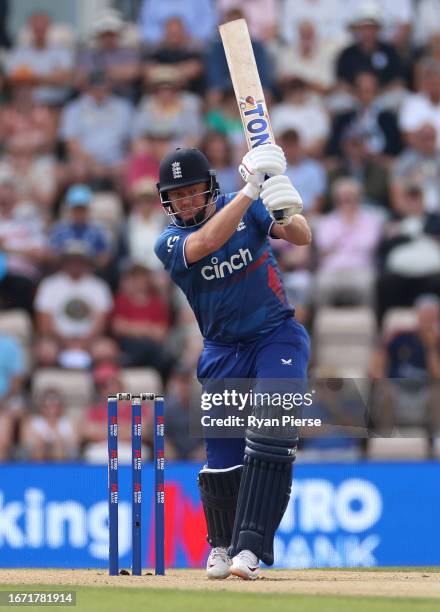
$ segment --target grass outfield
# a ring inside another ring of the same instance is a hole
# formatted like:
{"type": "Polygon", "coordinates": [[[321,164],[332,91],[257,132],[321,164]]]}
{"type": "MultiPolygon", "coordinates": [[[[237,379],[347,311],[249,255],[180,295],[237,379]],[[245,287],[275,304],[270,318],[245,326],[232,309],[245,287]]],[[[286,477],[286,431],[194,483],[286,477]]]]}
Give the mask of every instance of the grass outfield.
{"type": "MultiPolygon", "coordinates": [[[[143,610],[157,610],[161,612],[224,612],[230,608],[237,612],[279,612],[290,610],[297,612],[439,612],[439,599],[412,598],[410,599],[396,598],[336,596],[332,595],[318,596],[295,594],[263,594],[259,593],[227,592],[177,591],[135,588],[70,587],[76,594],[76,605],[73,609],[82,612],[92,612],[104,610],[110,612],[129,612],[134,609],[143,610]]],[[[7,589],[2,585],[1,590],[9,590],[24,592],[31,590],[29,585],[21,589],[19,585],[8,585],[7,589]]],[[[53,585],[32,585],[32,591],[55,589],[53,585]]],[[[47,606],[32,606],[33,610],[47,611],[47,606]]],[[[64,585],[63,590],[69,590],[64,585]]]]}

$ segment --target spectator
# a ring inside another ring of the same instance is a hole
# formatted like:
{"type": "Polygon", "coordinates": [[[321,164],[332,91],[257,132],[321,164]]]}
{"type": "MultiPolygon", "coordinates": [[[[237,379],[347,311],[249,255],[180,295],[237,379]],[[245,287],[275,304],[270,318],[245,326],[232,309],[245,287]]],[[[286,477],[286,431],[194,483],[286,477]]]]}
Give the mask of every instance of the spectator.
{"type": "Polygon", "coordinates": [[[401,64],[397,53],[392,45],[381,41],[380,34],[383,23],[382,14],[378,6],[373,3],[365,3],[360,6],[358,12],[351,22],[351,26],[356,39],[355,43],[343,49],[338,58],[336,71],[338,79],[346,86],[354,86],[356,75],[360,72],[370,71],[375,74],[381,87],[390,89],[400,86],[403,74],[401,64]]]}
{"type": "Polygon", "coordinates": [[[332,192],[335,210],[318,219],[315,227],[314,240],[317,252],[317,271],[315,283],[315,303],[319,305],[335,303],[353,304],[364,303],[371,303],[373,298],[375,274],[374,263],[375,250],[380,237],[380,222],[377,215],[363,209],[361,205],[361,192],[359,183],[351,178],[340,178],[333,186],[332,192]]]}
{"type": "Polygon", "coordinates": [[[298,132],[305,154],[314,157],[320,157],[329,133],[329,121],[321,99],[311,93],[304,82],[299,79],[294,79],[285,84],[283,98],[280,104],[274,106],[271,112],[271,118],[274,131],[278,133],[291,129],[298,132]]]}
{"type": "MultiPolygon", "coordinates": [[[[206,65],[206,75],[208,83],[208,102],[213,105],[218,103],[221,98],[221,94],[226,90],[231,89],[232,84],[222,42],[218,35],[212,42],[210,46],[207,50],[206,65]]],[[[268,54],[265,47],[261,42],[251,39],[252,45],[259,74],[262,85],[269,95],[272,85],[272,77],[268,54]]],[[[243,18],[243,12],[238,8],[233,8],[226,13],[224,22],[232,21],[238,19],[243,18]]]]}
{"type": "Polygon", "coordinates": [[[139,180],[134,184],[130,194],[130,199],[131,209],[127,219],[125,239],[127,243],[129,259],[143,264],[147,268],[153,271],[163,270],[161,264],[154,251],[154,243],[164,227],[164,216],[155,182],[151,179],[145,178],[139,180]]]}
{"type": "Polygon", "coordinates": [[[144,72],[145,82],[149,84],[151,75],[160,67],[170,65],[177,69],[183,88],[188,89],[197,94],[203,94],[204,90],[204,69],[203,56],[200,50],[189,37],[182,19],[174,17],[165,22],[164,33],[164,37],[154,49],[147,52],[144,57],[146,64],[144,72]]]}
{"type": "Polygon", "coordinates": [[[36,100],[41,103],[53,106],[63,105],[68,96],[73,67],[73,53],[66,48],[50,46],[48,42],[48,31],[51,24],[51,18],[47,13],[38,11],[33,13],[29,19],[29,26],[32,36],[32,42],[30,46],[13,48],[9,53],[6,60],[7,73],[12,74],[19,70],[27,70],[36,88],[35,92],[36,100]]]}
{"type": "Polygon", "coordinates": [[[304,214],[309,215],[319,213],[322,207],[326,190],[326,173],[323,166],[318,162],[305,155],[302,149],[300,138],[297,131],[291,129],[283,132],[277,136],[277,140],[284,151],[287,162],[287,168],[285,173],[290,179],[301,195],[304,207],[304,214]]]}
{"type": "Polygon", "coordinates": [[[234,158],[241,159],[241,156],[246,146],[241,120],[237,112],[237,102],[233,88],[225,90],[221,93],[219,98],[215,105],[209,110],[206,116],[206,123],[209,130],[224,134],[227,138],[234,150],[234,158]]]}
{"type": "Polygon", "coordinates": [[[79,442],[76,428],[73,422],[65,413],[63,401],[58,391],[54,389],[46,389],[36,401],[37,413],[26,418],[22,426],[21,443],[27,457],[33,461],[64,461],[76,459],[79,453],[79,442]]]}
{"type": "Polygon", "coordinates": [[[67,368],[87,368],[91,361],[90,355],[94,343],[105,333],[107,322],[112,306],[112,299],[108,286],[101,280],[92,274],[92,263],[87,244],[73,240],[66,243],[63,254],[61,271],[44,279],[39,286],[35,301],[35,309],[37,314],[36,327],[41,339],[36,345],[36,360],[42,365],[60,365],[67,368]]]}
{"type": "Polygon", "coordinates": [[[19,203],[16,186],[14,178],[5,170],[0,175],[0,263],[1,267],[0,280],[0,298],[3,308],[21,308],[31,313],[35,287],[40,275],[40,268],[47,255],[47,248],[46,237],[40,223],[31,215],[26,215],[26,211],[19,203]]]}
{"type": "Polygon", "coordinates": [[[340,50],[340,45],[334,42],[319,39],[315,24],[310,21],[304,21],[297,24],[298,32],[291,43],[281,43],[277,48],[275,54],[276,78],[279,83],[295,78],[303,80],[311,90],[321,94],[329,92],[335,84],[335,63],[336,53],[340,50]]]}
{"type": "Polygon", "coordinates": [[[115,304],[111,319],[111,329],[123,353],[123,366],[128,367],[144,366],[156,368],[165,380],[172,364],[164,346],[171,324],[171,314],[169,306],[161,296],[158,290],[153,273],[137,262],[132,264],[122,276],[119,290],[115,297],[115,304]]]}
{"type": "MultiPolygon", "coordinates": [[[[414,19],[413,8],[413,3],[409,0],[400,0],[397,2],[394,0],[380,0],[380,2],[374,3],[380,6],[383,27],[381,33],[381,38],[398,48],[406,46],[410,43],[411,33],[411,26],[414,19]]],[[[359,4],[368,4],[361,0],[348,0],[345,5],[345,10],[349,21],[357,17],[359,10],[359,4]]]]}
{"type": "MultiPolygon", "coordinates": [[[[118,366],[112,363],[100,363],[93,371],[93,376],[95,387],[95,400],[87,409],[81,426],[81,437],[84,444],[84,456],[86,460],[95,463],[107,463],[107,398],[120,392],[124,387],[122,377],[122,372],[118,366]]],[[[118,405],[118,453],[120,462],[129,464],[131,460],[131,403],[127,401],[120,401],[118,405]]],[[[151,414],[143,401],[142,410],[143,432],[144,444],[147,440],[151,444],[150,440],[151,434],[151,414]]],[[[144,460],[152,454],[143,445],[142,454],[144,460]]]]}
{"type": "Polygon", "coordinates": [[[184,24],[186,29],[191,37],[200,43],[207,43],[211,38],[216,28],[217,20],[215,5],[214,0],[186,0],[184,4],[179,0],[167,0],[167,2],[158,2],[155,0],[144,0],[141,8],[140,17],[140,27],[143,40],[150,45],[159,43],[164,37],[165,25],[170,18],[178,17],[184,24]]]}
{"type": "Polygon", "coordinates": [[[47,221],[51,214],[51,209],[54,203],[58,185],[58,165],[53,155],[40,153],[41,142],[39,137],[34,133],[28,134],[20,132],[10,137],[5,143],[5,156],[0,159],[0,173],[5,172],[11,175],[17,187],[18,199],[34,207],[34,214],[47,221]]]}
{"type": "Polygon", "coordinates": [[[32,75],[25,69],[20,69],[9,75],[10,97],[0,109],[0,135],[3,141],[18,136],[24,136],[39,146],[39,153],[52,154],[57,136],[57,119],[56,112],[47,106],[35,100],[32,75]]]}
{"type": "Polygon", "coordinates": [[[110,93],[110,83],[105,73],[100,70],[90,73],[86,92],[70,103],[64,108],[61,119],[60,138],[66,143],[69,159],[73,161],[77,159],[82,160],[86,165],[92,178],[112,178],[119,175],[121,171],[121,165],[127,153],[132,117],[132,108],[129,102],[110,93]]]}
{"type": "Polygon", "coordinates": [[[326,204],[330,208],[332,204],[330,195],[334,182],[343,177],[350,177],[358,181],[361,185],[365,204],[381,207],[386,211],[390,208],[389,187],[389,174],[387,166],[374,156],[371,156],[365,142],[364,134],[357,131],[356,127],[349,126],[341,133],[340,144],[341,155],[328,161],[328,175],[329,189],[326,204]]]}
{"type": "Polygon", "coordinates": [[[197,144],[202,134],[200,99],[192,93],[182,91],[182,85],[178,68],[164,65],[158,67],[150,72],[151,94],[144,97],[140,102],[133,120],[132,137],[136,139],[141,138],[154,127],[154,130],[170,133],[179,144],[189,146],[197,144]]]}
{"type": "Polygon", "coordinates": [[[401,151],[401,138],[396,118],[393,112],[386,110],[382,110],[378,102],[379,91],[377,78],[373,72],[358,72],[354,78],[354,109],[337,115],[333,118],[331,134],[327,148],[328,155],[341,155],[340,143],[343,132],[349,127],[355,130],[362,137],[367,153],[371,156],[395,156],[401,151]]]}
{"type": "Polygon", "coordinates": [[[437,134],[434,127],[430,124],[425,124],[413,133],[411,140],[413,146],[405,149],[395,162],[392,175],[393,183],[392,187],[394,208],[399,212],[402,195],[401,191],[402,181],[406,180],[412,183],[417,183],[422,188],[425,207],[428,212],[440,212],[440,153],[437,147],[437,134]]]}
{"type": "Polygon", "coordinates": [[[0,461],[8,460],[14,440],[15,432],[15,428],[17,420],[22,414],[24,406],[22,394],[25,371],[24,357],[19,343],[15,338],[0,334],[0,461]]]}
{"type": "Polygon", "coordinates": [[[83,49],[79,54],[76,67],[78,85],[82,87],[86,85],[89,75],[98,70],[105,73],[114,94],[134,100],[136,93],[136,82],[140,75],[140,55],[136,48],[122,46],[121,37],[124,27],[124,22],[117,11],[109,11],[101,16],[94,25],[93,32],[95,45],[83,49]]]}
{"type": "Polygon", "coordinates": [[[440,147],[440,60],[435,60],[428,58],[421,60],[421,68],[423,72],[421,83],[421,92],[408,96],[401,109],[399,119],[400,128],[403,132],[407,142],[410,146],[414,146],[414,136],[417,131],[423,124],[428,123],[432,124],[436,131],[437,136],[436,139],[438,150],[440,147]]]}
{"type": "Polygon", "coordinates": [[[388,309],[394,306],[412,306],[416,298],[425,293],[431,293],[440,295],[440,248],[439,244],[440,228],[440,215],[436,213],[426,213],[422,188],[416,184],[407,183],[402,189],[402,196],[400,206],[400,219],[388,222],[378,252],[379,256],[380,268],[377,290],[378,316],[380,321],[388,309]]]}
{"type": "Polygon", "coordinates": [[[197,399],[194,389],[195,372],[189,367],[175,367],[168,383],[165,402],[165,417],[167,425],[167,434],[165,440],[166,447],[165,452],[166,457],[173,460],[194,461],[202,461],[204,456],[204,442],[191,435],[190,424],[191,412],[196,405],[197,399]]]}
{"type": "Polygon", "coordinates": [[[436,434],[440,431],[440,415],[438,397],[438,385],[432,383],[440,379],[440,306],[439,297],[435,295],[421,295],[415,302],[417,322],[415,327],[402,330],[396,330],[390,335],[383,335],[380,345],[371,356],[370,365],[370,377],[375,380],[376,394],[373,413],[373,422],[379,434],[389,433],[395,427],[416,425],[426,427],[427,433],[436,434]]]}
{"type": "Polygon", "coordinates": [[[173,135],[166,127],[160,125],[150,125],[146,132],[133,143],[133,150],[127,159],[125,164],[124,185],[126,193],[129,194],[135,185],[140,179],[147,178],[158,181],[159,177],[159,165],[161,160],[170,150],[173,145],[172,141],[173,135]]]}
{"type": "Polygon", "coordinates": [[[295,42],[295,38],[299,32],[299,23],[308,22],[314,24],[319,40],[329,41],[332,43],[339,43],[347,38],[345,30],[346,10],[346,3],[342,0],[285,0],[279,13],[279,26],[281,37],[285,42],[290,43],[295,42]]]}
{"type": "Polygon", "coordinates": [[[219,183],[222,193],[231,193],[239,190],[241,183],[239,175],[236,167],[233,163],[233,152],[232,147],[225,134],[216,130],[207,132],[200,147],[207,157],[212,167],[216,169],[217,179],[219,183]]]}
{"type": "Polygon", "coordinates": [[[89,187],[81,184],[75,184],[70,187],[65,198],[65,205],[67,209],[67,219],[57,222],[52,229],[49,240],[54,256],[59,258],[64,251],[68,243],[73,240],[80,241],[85,244],[97,268],[103,268],[109,263],[111,255],[111,247],[108,234],[102,226],[90,220],[90,205],[93,195],[89,187]]]}
{"type": "Polygon", "coordinates": [[[217,0],[217,7],[220,14],[220,23],[223,23],[224,18],[231,9],[238,9],[242,11],[247,23],[251,37],[257,41],[265,43],[269,43],[276,37],[278,28],[277,17],[279,6],[277,0],[217,0]]]}

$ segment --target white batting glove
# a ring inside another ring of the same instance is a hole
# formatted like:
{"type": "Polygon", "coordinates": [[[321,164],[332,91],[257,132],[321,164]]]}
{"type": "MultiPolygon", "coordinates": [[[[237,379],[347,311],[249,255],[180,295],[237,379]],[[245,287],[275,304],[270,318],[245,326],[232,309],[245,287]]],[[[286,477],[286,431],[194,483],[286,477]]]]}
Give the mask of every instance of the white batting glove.
{"type": "Polygon", "coordinates": [[[274,176],[266,180],[262,186],[261,197],[273,220],[280,225],[285,225],[289,224],[293,216],[302,212],[303,208],[303,204],[301,196],[293,186],[290,180],[286,175],[274,176]]]}
{"type": "Polygon", "coordinates": [[[278,145],[272,144],[266,144],[255,148],[245,154],[239,167],[239,172],[244,180],[247,184],[243,190],[246,195],[254,199],[259,197],[263,181],[265,175],[276,175],[283,174],[286,169],[286,161],[283,150],[278,145]]]}

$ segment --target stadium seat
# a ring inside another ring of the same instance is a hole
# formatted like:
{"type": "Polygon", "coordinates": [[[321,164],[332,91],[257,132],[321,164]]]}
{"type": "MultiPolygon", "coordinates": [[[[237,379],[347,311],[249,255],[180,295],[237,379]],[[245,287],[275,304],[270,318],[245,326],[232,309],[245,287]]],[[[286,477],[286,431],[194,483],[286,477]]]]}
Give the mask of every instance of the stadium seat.
{"type": "Polygon", "coordinates": [[[331,369],[336,375],[348,377],[365,377],[369,360],[376,333],[376,325],[374,312],[370,307],[357,307],[343,308],[325,307],[320,309],[316,316],[313,329],[313,337],[317,369],[331,369]]]}
{"type": "Polygon", "coordinates": [[[86,371],[72,371],[55,368],[40,368],[35,371],[32,380],[31,390],[33,398],[44,390],[50,388],[56,389],[62,396],[65,402],[67,410],[73,413],[80,408],[85,408],[90,404],[93,394],[93,382],[90,373],[86,371]]]}
{"type": "Polygon", "coordinates": [[[19,341],[24,353],[25,362],[27,370],[29,370],[31,366],[31,350],[33,330],[32,327],[32,322],[28,313],[23,310],[16,309],[14,310],[4,311],[0,313],[0,334],[11,336],[15,338],[19,341]]]}
{"type": "Polygon", "coordinates": [[[401,429],[401,437],[384,438],[371,438],[368,440],[367,453],[368,460],[375,461],[412,461],[427,460],[429,453],[429,443],[424,430],[421,428],[414,429],[401,429]]]}
{"type": "Polygon", "coordinates": [[[146,392],[158,393],[162,392],[162,386],[160,377],[157,371],[152,368],[125,368],[122,373],[124,386],[123,391],[135,394],[137,393],[146,392]]]}

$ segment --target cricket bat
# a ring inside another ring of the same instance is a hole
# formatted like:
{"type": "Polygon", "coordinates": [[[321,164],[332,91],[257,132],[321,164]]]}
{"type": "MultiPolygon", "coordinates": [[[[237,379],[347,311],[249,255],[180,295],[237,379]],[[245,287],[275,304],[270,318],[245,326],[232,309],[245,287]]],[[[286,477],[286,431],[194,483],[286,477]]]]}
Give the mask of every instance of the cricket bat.
{"type": "MultiPolygon", "coordinates": [[[[238,19],[218,26],[220,33],[237,102],[247,144],[249,150],[261,145],[275,142],[268,111],[258,71],[247,25],[245,19],[238,19]]],[[[283,217],[283,210],[274,211],[274,218],[280,221],[283,217]]]]}

